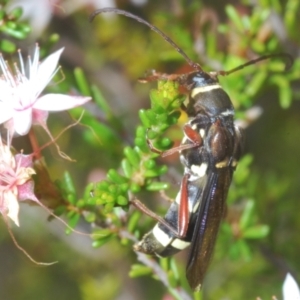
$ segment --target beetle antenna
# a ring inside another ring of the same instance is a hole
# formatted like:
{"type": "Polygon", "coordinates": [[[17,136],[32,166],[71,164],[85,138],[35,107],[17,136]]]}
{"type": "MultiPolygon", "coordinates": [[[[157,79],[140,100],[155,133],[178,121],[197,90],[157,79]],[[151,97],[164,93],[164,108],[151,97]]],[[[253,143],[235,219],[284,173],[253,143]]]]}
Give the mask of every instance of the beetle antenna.
{"type": "Polygon", "coordinates": [[[286,59],[287,61],[285,66],[285,70],[286,70],[290,69],[293,63],[293,59],[292,56],[286,53],[278,53],[276,54],[271,54],[262,56],[247,62],[235,68],[228,71],[216,71],[217,75],[227,76],[228,75],[244,68],[248,66],[264,60],[276,57],[281,57],[286,59]]]}
{"type": "Polygon", "coordinates": [[[125,16],[136,20],[139,22],[144,24],[164,38],[165,42],[166,41],[174,47],[176,51],[182,55],[185,59],[189,65],[198,71],[203,71],[201,67],[198,63],[193,62],[181,48],[163,32],[155,26],[149,23],[143,19],[135,15],[123,10],[114,8],[101,8],[103,9],[98,9],[93,12],[90,16],[89,18],[90,22],[92,22],[96,16],[102,13],[111,12],[118,14],[125,15],[125,16]]]}

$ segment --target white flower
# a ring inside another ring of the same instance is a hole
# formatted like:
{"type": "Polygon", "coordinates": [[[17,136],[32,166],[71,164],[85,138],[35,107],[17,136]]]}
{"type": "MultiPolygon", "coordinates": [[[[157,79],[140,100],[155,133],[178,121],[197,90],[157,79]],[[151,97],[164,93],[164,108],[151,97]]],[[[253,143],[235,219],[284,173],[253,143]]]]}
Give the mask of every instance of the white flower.
{"type": "Polygon", "coordinates": [[[55,52],[46,58],[43,62],[39,63],[39,48],[36,46],[34,55],[32,60],[28,58],[27,73],[25,70],[23,60],[20,54],[20,69],[15,63],[14,68],[14,73],[1,55],[0,58],[0,68],[2,72],[0,79],[0,124],[5,123],[11,133],[15,132],[21,135],[27,134],[33,124],[39,124],[45,126],[48,115],[48,111],[60,111],[70,109],[81,105],[92,99],[89,97],[73,96],[61,94],[51,94],[41,95],[42,92],[58,70],[57,66],[59,58],[63,50],[63,48],[55,52]]]}
{"type": "Polygon", "coordinates": [[[288,273],[286,276],[283,286],[283,299],[286,300],[300,300],[300,293],[299,288],[294,278],[288,273]]]}
{"type": "Polygon", "coordinates": [[[0,213],[5,216],[9,217],[19,227],[18,215],[19,211],[19,201],[26,200],[32,200],[38,202],[38,200],[34,194],[34,183],[31,178],[35,171],[31,168],[32,162],[32,156],[20,154],[13,156],[8,145],[3,144],[0,137],[0,213]]]}

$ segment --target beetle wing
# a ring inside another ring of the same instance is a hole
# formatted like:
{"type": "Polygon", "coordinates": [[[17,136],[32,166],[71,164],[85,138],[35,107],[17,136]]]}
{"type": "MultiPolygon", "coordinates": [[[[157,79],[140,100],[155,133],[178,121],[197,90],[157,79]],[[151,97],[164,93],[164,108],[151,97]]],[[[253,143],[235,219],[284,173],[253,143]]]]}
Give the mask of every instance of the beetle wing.
{"type": "Polygon", "coordinates": [[[206,271],[208,267],[213,250],[220,224],[220,222],[223,217],[228,189],[232,178],[232,171],[228,168],[222,168],[211,172],[208,174],[208,178],[204,188],[203,195],[198,210],[191,242],[191,246],[188,258],[186,274],[190,286],[196,291],[200,289],[206,271]]]}

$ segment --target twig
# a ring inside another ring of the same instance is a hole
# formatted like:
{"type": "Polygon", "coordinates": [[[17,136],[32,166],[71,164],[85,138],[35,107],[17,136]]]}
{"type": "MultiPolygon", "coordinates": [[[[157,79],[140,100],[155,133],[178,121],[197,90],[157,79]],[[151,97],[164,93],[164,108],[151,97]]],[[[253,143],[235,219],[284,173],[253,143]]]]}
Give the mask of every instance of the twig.
{"type": "MultiPolygon", "coordinates": [[[[154,275],[156,275],[163,284],[167,287],[169,291],[176,299],[181,300],[192,300],[191,296],[183,289],[180,287],[174,288],[170,286],[166,272],[162,269],[160,265],[153,259],[149,258],[146,254],[138,252],[136,252],[138,261],[152,270],[154,275]]],[[[122,238],[126,238],[132,241],[136,242],[138,241],[135,236],[126,231],[121,231],[120,234],[122,238]]]]}

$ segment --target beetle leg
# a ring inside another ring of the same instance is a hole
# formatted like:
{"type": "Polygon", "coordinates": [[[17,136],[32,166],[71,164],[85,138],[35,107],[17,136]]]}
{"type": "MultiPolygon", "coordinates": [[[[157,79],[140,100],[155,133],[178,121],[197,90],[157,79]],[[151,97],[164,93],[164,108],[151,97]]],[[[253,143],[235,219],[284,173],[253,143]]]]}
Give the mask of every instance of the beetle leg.
{"type": "Polygon", "coordinates": [[[159,216],[143,204],[142,202],[135,198],[135,199],[130,200],[130,203],[136,207],[139,210],[146,215],[157,221],[157,222],[162,224],[166,227],[177,237],[178,237],[178,232],[176,228],[175,228],[170,224],[163,218],[159,216]]]}
{"type": "Polygon", "coordinates": [[[189,223],[189,217],[188,196],[188,179],[189,175],[185,174],[182,180],[180,192],[181,192],[180,196],[180,200],[178,212],[178,236],[182,238],[186,236],[187,231],[189,223]]]}
{"type": "Polygon", "coordinates": [[[138,81],[142,83],[145,83],[153,81],[163,80],[168,81],[166,80],[175,81],[179,81],[177,80],[183,76],[179,74],[169,74],[157,72],[154,70],[150,70],[150,71],[146,73],[144,77],[139,78],[138,81]]]}
{"type": "MultiPolygon", "coordinates": [[[[181,151],[198,147],[202,145],[203,141],[203,140],[200,134],[191,127],[190,125],[186,124],[183,129],[184,132],[186,136],[191,143],[186,144],[182,144],[178,146],[165,151],[162,151],[154,147],[154,146],[150,139],[146,135],[146,140],[149,147],[152,152],[157,153],[164,157],[171,155],[177,152],[181,152],[181,151]]],[[[147,131],[148,132],[149,128],[147,131]]]]}

